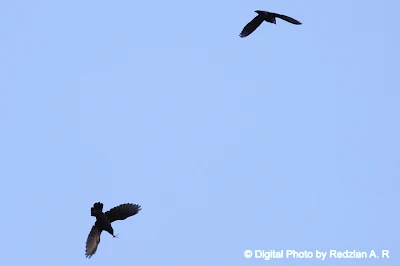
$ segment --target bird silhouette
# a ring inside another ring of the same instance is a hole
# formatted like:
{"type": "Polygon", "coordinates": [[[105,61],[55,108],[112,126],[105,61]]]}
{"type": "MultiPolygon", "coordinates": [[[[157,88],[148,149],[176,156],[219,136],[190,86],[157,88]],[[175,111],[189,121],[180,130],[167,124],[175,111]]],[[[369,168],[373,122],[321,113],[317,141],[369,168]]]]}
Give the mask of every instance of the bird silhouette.
{"type": "Polygon", "coordinates": [[[264,11],[256,10],[255,12],[259,14],[245,26],[239,36],[242,38],[246,37],[256,30],[261,24],[264,20],[271,23],[276,24],[276,18],[279,18],[293,24],[299,25],[303,24],[297,20],[287,16],[279,14],[266,11],[264,11]]]}
{"type": "Polygon", "coordinates": [[[136,204],[125,203],[111,209],[103,214],[103,204],[99,202],[96,202],[91,209],[91,216],[96,217],[96,221],[91,230],[88,236],[86,243],[86,258],[89,258],[95,254],[97,249],[100,242],[100,236],[103,230],[111,234],[114,238],[119,236],[114,235],[114,231],[111,225],[112,222],[119,220],[124,220],[127,218],[136,214],[141,210],[141,206],[136,204]]]}

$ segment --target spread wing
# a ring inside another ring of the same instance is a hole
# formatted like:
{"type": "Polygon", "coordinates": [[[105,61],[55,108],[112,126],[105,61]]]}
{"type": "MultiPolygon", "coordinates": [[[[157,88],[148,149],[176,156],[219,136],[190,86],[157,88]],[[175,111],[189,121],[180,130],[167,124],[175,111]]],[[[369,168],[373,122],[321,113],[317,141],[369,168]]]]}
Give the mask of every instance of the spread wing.
{"type": "Polygon", "coordinates": [[[117,220],[123,220],[138,213],[141,209],[141,205],[127,203],[126,204],[122,204],[118,206],[111,209],[105,213],[106,216],[110,222],[111,223],[117,220]]]}
{"type": "Polygon", "coordinates": [[[86,244],[86,257],[89,258],[96,253],[97,248],[100,242],[100,237],[101,231],[94,225],[91,230],[88,236],[86,244]]]}
{"type": "Polygon", "coordinates": [[[301,22],[295,19],[288,16],[283,15],[274,13],[270,13],[272,14],[276,17],[277,17],[290,23],[298,25],[302,24],[301,22]]]}
{"type": "Polygon", "coordinates": [[[242,38],[243,38],[249,35],[257,29],[261,24],[264,20],[265,19],[261,16],[259,15],[257,16],[245,26],[239,36],[242,38]]]}

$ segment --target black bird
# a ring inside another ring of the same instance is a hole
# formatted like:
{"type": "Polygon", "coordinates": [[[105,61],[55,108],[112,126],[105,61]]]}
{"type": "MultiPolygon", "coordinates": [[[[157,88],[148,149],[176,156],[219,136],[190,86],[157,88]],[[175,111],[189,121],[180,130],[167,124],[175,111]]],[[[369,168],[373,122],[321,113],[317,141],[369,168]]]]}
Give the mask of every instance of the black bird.
{"type": "Polygon", "coordinates": [[[127,218],[136,214],[141,210],[141,206],[136,204],[132,204],[128,203],[117,206],[104,213],[103,212],[103,204],[97,201],[91,209],[91,216],[96,216],[96,221],[91,230],[88,236],[86,244],[86,257],[90,257],[95,254],[98,246],[100,242],[100,236],[102,231],[104,230],[111,234],[115,239],[114,231],[111,225],[111,223],[117,220],[124,220],[127,218]]]}
{"type": "Polygon", "coordinates": [[[249,35],[253,32],[260,26],[263,21],[266,21],[271,23],[276,24],[276,18],[279,18],[284,20],[293,24],[294,24],[298,25],[303,24],[297,20],[287,16],[275,13],[264,11],[257,10],[254,12],[258,13],[258,15],[244,27],[242,31],[239,36],[243,38],[249,35]]]}

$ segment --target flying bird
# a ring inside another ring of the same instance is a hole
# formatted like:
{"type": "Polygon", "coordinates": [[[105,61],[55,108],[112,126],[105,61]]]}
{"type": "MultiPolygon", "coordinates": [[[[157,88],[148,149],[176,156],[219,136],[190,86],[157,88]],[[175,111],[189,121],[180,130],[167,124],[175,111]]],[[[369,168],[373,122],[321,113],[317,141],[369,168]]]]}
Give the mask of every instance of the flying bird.
{"type": "Polygon", "coordinates": [[[249,35],[253,32],[260,26],[263,21],[266,21],[271,23],[276,24],[276,18],[279,18],[284,20],[290,23],[298,25],[299,25],[303,24],[297,20],[287,16],[275,13],[264,11],[257,10],[254,12],[258,13],[258,15],[244,27],[242,31],[239,36],[243,38],[249,35]]]}
{"type": "Polygon", "coordinates": [[[91,230],[88,236],[86,243],[86,258],[90,257],[89,258],[95,254],[97,249],[100,242],[100,236],[103,230],[107,231],[110,235],[111,234],[114,238],[119,236],[118,235],[114,235],[114,231],[111,225],[112,222],[119,220],[124,220],[127,218],[136,214],[141,210],[141,206],[136,204],[126,203],[113,208],[103,214],[103,204],[99,202],[96,202],[91,209],[91,216],[96,217],[96,221],[91,230]]]}

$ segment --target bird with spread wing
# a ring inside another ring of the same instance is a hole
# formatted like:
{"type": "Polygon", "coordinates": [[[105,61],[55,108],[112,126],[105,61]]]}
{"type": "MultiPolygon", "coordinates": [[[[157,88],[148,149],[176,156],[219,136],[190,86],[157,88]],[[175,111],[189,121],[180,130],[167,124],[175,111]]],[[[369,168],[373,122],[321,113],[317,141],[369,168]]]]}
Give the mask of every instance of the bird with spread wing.
{"type": "Polygon", "coordinates": [[[119,220],[124,220],[127,218],[136,214],[141,210],[141,206],[136,204],[126,203],[113,208],[103,214],[103,204],[97,201],[91,209],[91,216],[96,217],[96,221],[91,230],[88,236],[86,243],[86,257],[89,258],[95,254],[97,249],[100,242],[100,236],[103,230],[109,232],[114,238],[118,235],[114,235],[114,231],[111,225],[112,222],[119,220]]]}
{"type": "Polygon", "coordinates": [[[264,11],[256,10],[255,12],[259,14],[245,26],[239,36],[242,38],[246,37],[252,33],[261,25],[263,21],[266,21],[270,23],[276,24],[276,18],[279,18],[293,24],[298,25],[299,25],[303,24],[299,21],[295,19],[288,16],[270,12],[266,11],[264,11]]]}

